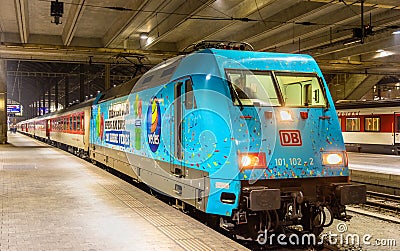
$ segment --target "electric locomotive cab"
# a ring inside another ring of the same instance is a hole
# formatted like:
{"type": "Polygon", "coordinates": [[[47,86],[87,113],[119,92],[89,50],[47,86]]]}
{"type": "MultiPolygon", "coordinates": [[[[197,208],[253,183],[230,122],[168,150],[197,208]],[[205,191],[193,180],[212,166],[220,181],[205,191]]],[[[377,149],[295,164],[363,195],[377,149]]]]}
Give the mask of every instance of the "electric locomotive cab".
{"type": "MultiPolygon", "coordinates": [[[[225,68],[225,74],[234,106],[231,112],[233,121],[240,121],[233,126],[234,136],[237,142],[237,162],[241,184],[241,189],[238,208],[231,218],[221,221],[221,227],[235,229],[240,235],[250,237],[266,231],[275,231],[283,226],[302,225],[304,230],[318,234],[335,219],[348,220],[344,205],[365,203],[366,186],[350,184],[347,156],[335,110],[319,70],[312,71],[292,68],[280,69],[272,65],[269,70],[251,70],[251,66],[244,69],[225,68]],[[239,108],[239,113],[232,111],[239,108]]],[[[302,58],[310,64],[310,57],[302,58]]]]}

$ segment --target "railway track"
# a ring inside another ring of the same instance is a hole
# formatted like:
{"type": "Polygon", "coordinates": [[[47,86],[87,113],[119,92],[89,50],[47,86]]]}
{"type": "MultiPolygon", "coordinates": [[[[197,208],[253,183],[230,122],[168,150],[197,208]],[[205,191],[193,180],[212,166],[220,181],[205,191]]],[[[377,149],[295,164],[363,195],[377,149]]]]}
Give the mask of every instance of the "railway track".
{"type": "Polygon", "coordinates": [[[393,212],[399,215],[400,211],[400,196],[382,193],[370,191],[367,191],[367,200],[366,205],[372,207],[382,210],[393,212]]]}

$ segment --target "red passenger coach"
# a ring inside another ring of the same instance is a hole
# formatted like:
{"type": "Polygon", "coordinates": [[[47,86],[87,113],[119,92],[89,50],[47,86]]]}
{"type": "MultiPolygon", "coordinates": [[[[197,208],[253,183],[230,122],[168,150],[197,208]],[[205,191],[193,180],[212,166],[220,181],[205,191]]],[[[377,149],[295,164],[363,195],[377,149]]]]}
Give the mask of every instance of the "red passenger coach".
{"type": "Polygon", "coordinates": [[[344,103],[340,103],[336,105],[338,116],[347,150],[352,151],[391,154],[400,154],[400,101],[376,101],[344,103]]]}
{"type": "Polygon", "coordinates": [[[18,124],[18,131],[29,135],[41,140],[52,144],[69,151],[82,157],[87,156],[89,145],[90,108],[93,101],[88,101],[73,106],[61,111],[48,114],[22,122],[18,124]]]}

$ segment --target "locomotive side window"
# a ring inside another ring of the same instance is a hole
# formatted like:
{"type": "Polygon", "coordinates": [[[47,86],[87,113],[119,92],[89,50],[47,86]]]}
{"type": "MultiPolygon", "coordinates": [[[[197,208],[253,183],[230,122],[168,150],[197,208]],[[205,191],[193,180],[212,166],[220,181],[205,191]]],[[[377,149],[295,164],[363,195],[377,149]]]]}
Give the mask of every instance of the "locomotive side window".
{"type": "Polygon", "coordinates": [[[256,106],[279,106],[280,102],[278,96],[271,72],[261,71],[252,71],[230,70],[226,71],[227,76],[227,80],[229,81],[234,102],[235,105],[256,106]]]}
{"type": "Polygon", "coordinates": [[[380,131],[380,118],[376,118],[377,117],[373,118],[365,118],[365,122],[364,127],[365,125],[365,131],[378,132],[380,131]]]}
{"type": "Polygon", "coordinates": [[[346,118],[346,131],[351,131],[355,132],[360,131],[360,118],[346,118]]]}
{"type": "Polygon", "coordinates": [[[189,79],[185,81],[185,109],[196,109],[197,107],[197,106],[194,94],[193,89],[192,81],[189,79]]]}
{"type": "Polygon", "coordinates": [[[326,100],[324,95],[322,86],[319,80],[315,75],[296,73],[275,73],[279,85],[285,105],[285,106],[296,107],[326,107],[326,100]]]}

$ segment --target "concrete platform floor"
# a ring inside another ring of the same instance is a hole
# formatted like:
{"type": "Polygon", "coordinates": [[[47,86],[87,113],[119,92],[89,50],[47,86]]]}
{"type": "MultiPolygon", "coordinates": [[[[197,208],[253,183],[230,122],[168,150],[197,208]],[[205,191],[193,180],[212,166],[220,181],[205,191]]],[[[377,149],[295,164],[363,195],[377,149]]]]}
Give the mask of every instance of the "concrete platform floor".
{"type": "Polygon", "coordinates": [[[191,250],[245,250],[245,248],[193,219],[158,200],[146,193],[87,162],[60,150],[19,134],[10,134],[9,144],[0,146],[0,250],[191,250]]]}
{"type": "Polygon", "coordinates": [[[349,168],[353,170],[369,172],[378,173],[397,175],[400,175],[400,156],[392,155],[375,154],[363,153],[348,152],[349,162],[349,168]]]}

